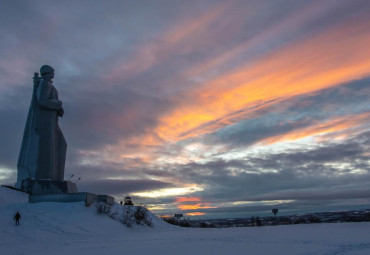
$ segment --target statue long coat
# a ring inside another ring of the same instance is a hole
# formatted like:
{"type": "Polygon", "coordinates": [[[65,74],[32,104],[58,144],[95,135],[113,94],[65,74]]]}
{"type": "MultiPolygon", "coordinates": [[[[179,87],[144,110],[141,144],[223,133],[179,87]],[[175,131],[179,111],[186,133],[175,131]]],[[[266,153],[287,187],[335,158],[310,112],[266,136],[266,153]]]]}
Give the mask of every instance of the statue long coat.
{"type": "Polygon", "coordinates": [[[18,188],[22,188],[22,181],[28,179],[44,179],[62,181],[64,180],[64,168],[67,145],[58,123],[58,112],[62,107],[62,103],[58,98],[58,92],[50,80],[38,79],[34,83],[34,89],[31,103],[24,132],[22,144],[18,160],[18,176],[16,186],[18,188]]]}

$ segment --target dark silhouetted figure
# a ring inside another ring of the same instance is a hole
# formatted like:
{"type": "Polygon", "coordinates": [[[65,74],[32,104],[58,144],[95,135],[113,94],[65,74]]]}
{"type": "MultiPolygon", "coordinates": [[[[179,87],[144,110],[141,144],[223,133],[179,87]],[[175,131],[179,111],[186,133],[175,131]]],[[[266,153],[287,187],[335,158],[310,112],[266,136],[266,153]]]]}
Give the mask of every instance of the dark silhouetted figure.
{"type": "Polygon", "coordinates": [[[278,210],[279,209],[276,208],[272,209],[272,213],[273,213],[275,217],[278,212],[278,210]]]}
{"type": "Polygon", "coordinates": [[[17,212],[14,217],[15,222],[16,226],[19,225],[19,224],[21,217],[20,213],[18,212],[17,212]]]}

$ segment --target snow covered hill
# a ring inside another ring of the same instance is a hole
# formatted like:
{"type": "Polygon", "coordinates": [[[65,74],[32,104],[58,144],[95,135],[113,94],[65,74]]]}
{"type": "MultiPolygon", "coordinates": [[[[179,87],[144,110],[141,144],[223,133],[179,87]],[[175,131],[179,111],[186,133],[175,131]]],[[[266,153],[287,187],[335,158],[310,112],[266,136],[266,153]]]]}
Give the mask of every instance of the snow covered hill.
{"type": "Polygon", "coordinates": [[[120,222],[105,215],[99,214],[94,206],[85,207],[83,203],[47,203],[29,204],[27,194],[0,187],[0,248],[1,254],[28,255],[57,254],[87,254],[91,255],[100,254],[174,254],[275,254],[370,254],[370,223],[314,224],[265,227],[214,229],[195,229],[175,227],[164,222],[152,215],[153,227],[141,226],[135,226],[128,228],[120,222]],[[16,227],[13,220],[13,216],[18,210],[22,216],[21,225],[16,227]]]}

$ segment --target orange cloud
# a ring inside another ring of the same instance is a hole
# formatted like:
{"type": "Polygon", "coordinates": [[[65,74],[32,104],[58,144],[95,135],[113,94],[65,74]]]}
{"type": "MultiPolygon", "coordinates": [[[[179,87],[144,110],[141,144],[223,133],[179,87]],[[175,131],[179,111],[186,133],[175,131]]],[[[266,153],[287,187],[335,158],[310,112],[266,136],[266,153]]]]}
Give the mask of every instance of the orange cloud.
{"type": "Polygon", "coordinates": [[[201,201],[201,198],[197,197],[177,197],[175,201],[175,203],[191,202],[197,202],[201,201]]]}
{"type": "Polygon", "coordinates": [[[297,31],[300,26],[304,24],[317,17],[321,12],[325,10],[329,10],[333,7],[333,3],[325,2],[319,2],[315,3],[310,3],[300,11],[294,12],[290,15],[285,17],[281,22],[278,22],[269,27],[265,30],[263,30],[258,34],[252,38],[242,43],[215,57],[193,66],[187,70],[182,74],[185,76],[201,76],[214,68],[219,66],[232,60],[237,57],[244,52],[249,51],[253,51],[257,47],[266,42],[274,39],[282,34],[286,33],[287,30],[292,31],[297,31]]]}
{"type": "Polygon", "coordinates": [[[200,203],[196,204],[188,205],[183,205],[183,204],[176,206],[181,210],[191,210],[204,209],[215,208],[217,207],[208,206],[204,204],[200,203]]]}
{"type": "Polygon", "coordinates": [[[201,216],[206,214],[202,212],[190,212],[192,213],[187,213],[188,216],[201,216]]]}
{"type": "MultiPolygon", "coordinates": [[[[204,133],[213,132],[214,130],[230,123],[222,123],[223,119],[228,119],[229,115],[267,101],[296,96],[309,93],[341,84],[370,74],[370,51],[365,51],[370,43],[370,36],[367,32],[370,28],[369,24],[365,22],[359,25],[348,24],[329,31],[325,31],[321,34],[305,41],[300,42],[266,56],[253,63],[248,63],[228,73],[218,76],[213,80],[205,83],[199,88],[191,92],[186,98],[192,98],[189,102],[184,103],[172,112],[162,117],[160,121],[161,125],[157,127],[156,133],[165,140],[176,141],[204,133]],[[209,130],[207,124],[216,120],[221,124],[209,130]],[[198,133],[194,134],[188,131],[197,129],[198,133]]],[[[239,120],[236,115],[233,121],[239,120]]]]}
{"type": "Polygon", "coordinates": [[[181,210],[192,210],[203,209],[216,208],[218,207],[210,206],[210,203],[204,202],[203,203],[200,197],[177,197],[175,201],[176,204],[177,202],[177,208],[181,210]]]}
{"type": "MultiPolygon", "coordinates": [[[[370,112],[357,115],[351,115],[339,118],[315,125],[305,128],[293,131],[285,134],[272,137],[260,141],[260,143],[265,144],[272,144],[280,142],[297,140],[303,138],[313,136],[317,136],[335,133],[348,130],[352,128],[357,127],[365,123],[367,123],[370,118],[370,112]]],[[[339,138],[345,138],[346,134],[341,133],[339,138]]]]}
{"type": "MultiPolygon", "coordinates": [[[[115,150],[124,155],[126,161],[136,165],[142,163],[134,160],[141,157],[146,163],[154,162],[158,156],[156,151],[160,145],[213,132],[223,127],[254,116],[257,111],[271,106],[291,97],[299,96],[342,84],[346,82],[364,77],[370,74],[370,51],[366,50],[370,44],[370,25],[368,21],[360,22],[357,19],[356,24],[341,24],[305,40],[298,41],[293,44],[279,50],[260,57],[252,62],[247,62],[229,71],[223,73],[219,70],[211,80],[206,80],[196,88],[184,89],[183,98],[170,98],[178,104],[171,110],[159,118],[157,127],[149,128],[146,134],[122,141],[117,145],[112,146],[110,155],[116,156],[115,150]]],[[[186,51],[196,50],[205,41],[209,26],[223,16],[227,4],[219,4],[197,18],[176,24],[156,41],[143,45],[138,52],[134,53],[128,62],[107,76],[113,79],[119,79],[128,75],[135,75],[169,59],[171,55],[186,44],[186,51]],[[193,38],[189,44],[185,43],[190,35],[193,38]]],[[[330,4],[325,3],[316,5],[311,5],[301,13],[294,14],[281,22],[262,32],[249,40],[214,57],[195,64],[188,69],[179,71],[180,74],[169,75],[168,81],[173,87],[197,76],[205,76],[219,67],[233,61],[240,53],[253,51],[255,46],[263,44],[267,41],[279,39],[281,33],[297,26],[305,24],[317,15],[318,10],[331,9],[330,4]]],[[[122,119],[127,124],[127,119],[125,115],[122,119]]],[[[291,135],[299,136],[305,135],[296,133],[291,135]]]]}
{"type": "Polygon", "coordinates": [[[163,218],[172,218],[173,216],[173,214],[161,214],[160,217],[163,218]]]}

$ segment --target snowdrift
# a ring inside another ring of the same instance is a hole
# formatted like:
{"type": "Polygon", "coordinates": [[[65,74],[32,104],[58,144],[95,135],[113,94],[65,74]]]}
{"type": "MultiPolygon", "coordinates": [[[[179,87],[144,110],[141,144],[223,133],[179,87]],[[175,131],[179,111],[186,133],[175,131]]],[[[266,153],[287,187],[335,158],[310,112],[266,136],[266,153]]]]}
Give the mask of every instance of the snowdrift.
{"type": "MultiPolygon", "coordinates": [[[[53,233],[64,232],[74,232],[78,233],[82,231],[92,232],[96,231],[103,232],[109,229],[109,232],[116,231],[120,233],[126,231],[126,226],[119,221],[119,215],[125,213],[129,207],[134,212],[137,206],[122,206],[117,203],[111,207],[109,215],[103,213],[99,214],[97,208],[96,204],[86,207],[83,202],[67,203],[48,202],[42,203],[36,203],[32,204],[28,203],[28,194],[2,187],[0,189],[0,222],[1,226],[11,226],[15,223],[10,220],[18,210],[21,214],[21,221],[22,229],[27,229],[33,231],[37,229],[41,230],[45,228],[49,230],[54,229],[53,233]]],[[[161,229],[172,228],[174,227],[158,218],[148,210],[147,215],[152,224],[151,228],[156,228],[161,229]]],[[[145,229],[150,227],[143,224],[138,225],[134,223],[131,227],[137,229],[143,228],[145,229]]]]}

